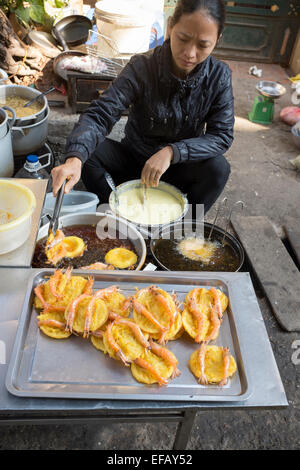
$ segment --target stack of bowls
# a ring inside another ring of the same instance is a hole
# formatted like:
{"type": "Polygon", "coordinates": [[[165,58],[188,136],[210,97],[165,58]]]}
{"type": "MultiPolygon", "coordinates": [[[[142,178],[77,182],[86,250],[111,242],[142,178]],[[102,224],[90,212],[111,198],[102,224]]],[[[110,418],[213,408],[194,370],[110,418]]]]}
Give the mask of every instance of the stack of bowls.
{"type": "Polygon", "coordinates": [[[6,112],[7,107],[5,106],[2,108],[0,108],[0,177],[11,177],[14,172],[14,164],[12,144],[11,129],[14,123],[15,119],[15,115],[14,111],[10,109],[13,115],[13,117],[10,121],[6,112]]]}

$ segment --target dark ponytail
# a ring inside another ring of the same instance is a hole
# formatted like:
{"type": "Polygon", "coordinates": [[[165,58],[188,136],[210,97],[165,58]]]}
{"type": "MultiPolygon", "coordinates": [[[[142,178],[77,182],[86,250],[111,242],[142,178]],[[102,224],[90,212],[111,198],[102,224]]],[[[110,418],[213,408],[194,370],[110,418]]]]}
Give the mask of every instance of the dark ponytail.
{"type": "Polygon", "coordinates": [[[225,7],[224,0],[178,0],[174,12],[172,16],[169,20],[169,24],[171,28],[177,24],[183,14],[191,14],[197,11],[203,11],[203,13],[213,19],[218,25],[218,37],[220,37],[224,29],[225,23],[226,11],[225,7]]]}

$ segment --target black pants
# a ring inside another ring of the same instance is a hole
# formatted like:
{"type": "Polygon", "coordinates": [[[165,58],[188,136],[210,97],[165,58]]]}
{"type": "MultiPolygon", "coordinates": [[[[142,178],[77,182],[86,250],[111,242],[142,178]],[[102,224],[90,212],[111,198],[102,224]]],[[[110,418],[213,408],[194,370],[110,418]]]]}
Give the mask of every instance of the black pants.
{"type": "MultiPolygon", "coordinates": [[[[166,172],[162,175],[161,180],[174,185],[186,195],[190,204],[204,204],[204,212],[207,212],[217,199],[223,190],[230,174],[230,166],[224,155],[220,155],[203,160],[195,162],[178,163],[170,166],[166,172]]],[[[82,174],[82,179],[88,191],[95,193],[98,196],[100,203],[107,203],[111,190],[104,177],[105,170],[110,173],[116,185],[135,179],[140,179],[142,170],[144,164],[139,157],[135,155],[123,144],[107,138],[103,143],[98,146],[96,150],[86,162],[83,167],[82,174]]]]}

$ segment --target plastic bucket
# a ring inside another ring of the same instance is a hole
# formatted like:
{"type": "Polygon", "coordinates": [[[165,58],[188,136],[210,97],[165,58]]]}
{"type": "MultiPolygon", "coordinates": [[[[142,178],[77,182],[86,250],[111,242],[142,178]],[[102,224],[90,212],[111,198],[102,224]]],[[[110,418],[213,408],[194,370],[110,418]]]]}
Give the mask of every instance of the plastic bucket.
{"type": "Polygon", "coordinates": [[[121,54],[132,54],[146,52],[149,48],[149,42],[154,16],[148,9],[146,14],[140,7],[139,2],[129,2],[124,8],[124,0],[117,1],[112,4],[111,1],[105,0],[96,3],[95,8],[95,15],[98,32],[101,34],[99,46],[99,50],[107,57],[116,57],[121,54]]]}
{"type": "MultiPolygon", "coordinates": [[[[61,216],[65,215],[83,213],[87,213],[91,212],[95,213],[99,202],[98,196],[93,193],[82,191],[70,191],[70,193],[64,195],[63,202],[60,214],[61,216]]],[[[43,210],[43,214],[48,214],[52,217],[55,204],[55,198],[52,193],[48,193],[46,196],[44,205],[43,210]]]]}

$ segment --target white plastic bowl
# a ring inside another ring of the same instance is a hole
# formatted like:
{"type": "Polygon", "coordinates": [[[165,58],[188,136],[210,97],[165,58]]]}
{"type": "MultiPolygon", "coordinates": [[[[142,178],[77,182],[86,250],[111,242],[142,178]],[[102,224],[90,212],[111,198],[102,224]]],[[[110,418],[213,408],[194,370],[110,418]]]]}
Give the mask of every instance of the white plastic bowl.
{"type": "Polygon", "coordinates": [[[36,200],[34,194],[30,189],[23,185],[10,180],[0,179],[0,215],[2,214],[0,220],[0,254],[8,253],[16,249],[24,243],[28,239],[31,232],[31,224],[32,214],[36,206],[36,200]],[[8,218],[3,214],[9,214],[8,218]],[[8,221],[4,223],[1,223],[4,220],[8,221]]]}
{"type": "MultiPolygon", "coordinates": [[[[97,196],[93,193],[84,191],[73,191],[64,195],[63,202],[60,213],[61,216],[71,214],[83,213],[92,212],[96,212],[97,206],[99,204],[99,200],[97,196]]],[[[51,217],[53,214],[55,203],[55,199],[52,193],[48,193],[46,196],[44,205],[43,210],[43,214],[49,214],[51,217]]]]}

